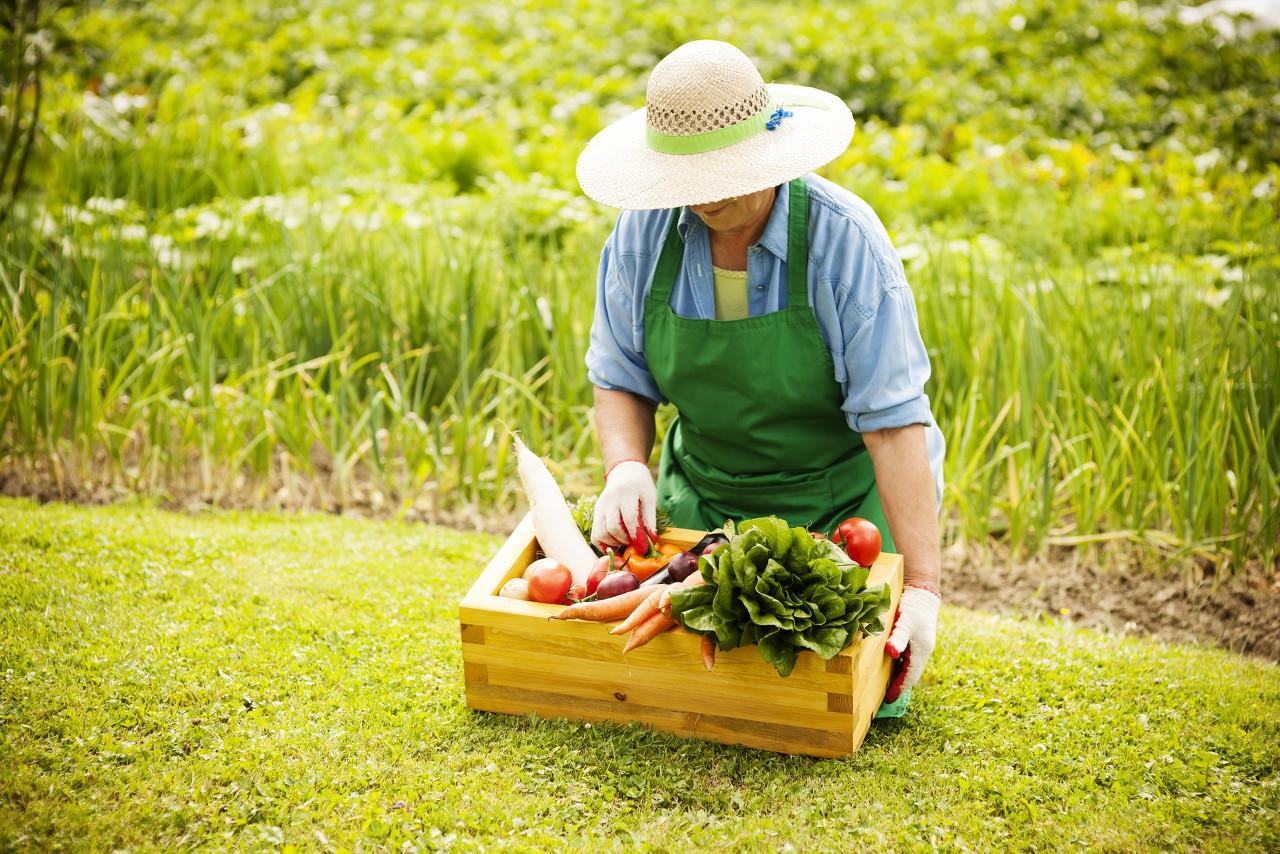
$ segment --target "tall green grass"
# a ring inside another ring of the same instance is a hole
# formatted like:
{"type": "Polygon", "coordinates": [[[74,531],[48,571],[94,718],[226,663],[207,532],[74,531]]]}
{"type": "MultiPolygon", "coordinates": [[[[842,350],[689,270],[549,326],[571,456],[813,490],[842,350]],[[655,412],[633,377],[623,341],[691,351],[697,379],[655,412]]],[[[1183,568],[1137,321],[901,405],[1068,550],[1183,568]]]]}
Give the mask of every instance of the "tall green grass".
{"type": "MultiPolygon", "coordinates": [[[[573,493],[594,489],[598,463],[583,362],[593,304],[595,255],[609,223],[598,218],[543,236],[513,225],[532,213],[498,206],[546,202],[546,192],[523,198],[517,193],[446,204],[424,200],[414,217],[393,222],[392,204],[342,213],[336,201],[294,196],[249,202],[234,219],[206,207],[194,217],[204,238],[134,240],[103,204],[81,210],[58,240],[32,221],[16,222],[4,235],[0,283],[8,310],[0,316],[0,400],[9,462],[40,462],[65,485],[111,481],[133,491],[227,503],[306,503],[498,518],[517,509],[506,427],[521,429],[573,493]]],[[[1099,258],[1023,258],[995,240],[943,240],[921,230],[922,253],[907,262],[935,372],[929,391],[948,442],[946,510],[950,537],[982,541],[992,535],[1027,553],[1049,546],[1123,544],[1162,558],[1204,555],[1238,566],[1248,558],[1274,559],[1280,526],[1277,510],[1280,434],[1275,326],[1280,307],[1274,262],[1245,256],[1215,261],[1240,279],[1227,286],[1205,273],[1202,257],[1122,249],[1099,258]]],[[[1024,218],[1062,214],[1024,197],[1024,218]]]]}

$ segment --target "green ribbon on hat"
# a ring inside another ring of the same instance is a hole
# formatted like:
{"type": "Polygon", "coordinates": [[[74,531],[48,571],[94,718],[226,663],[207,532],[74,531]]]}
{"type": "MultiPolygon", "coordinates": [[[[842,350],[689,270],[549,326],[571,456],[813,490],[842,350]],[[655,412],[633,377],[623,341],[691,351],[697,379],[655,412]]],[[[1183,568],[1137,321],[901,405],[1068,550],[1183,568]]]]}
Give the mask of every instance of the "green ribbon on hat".
{"type": "Polygon", "coordinates": [[[800,106],[828,109],[828,104],[818,99],[789,95],[785,103],[771,101],[757,113],[727,126],[698,134],[682,135],[662,133],[646,125],[646,141],[651,149],[664,154],[696,154],[727,147],[752,137],[765,130],[770,116],[781,107],[800,106]]]}

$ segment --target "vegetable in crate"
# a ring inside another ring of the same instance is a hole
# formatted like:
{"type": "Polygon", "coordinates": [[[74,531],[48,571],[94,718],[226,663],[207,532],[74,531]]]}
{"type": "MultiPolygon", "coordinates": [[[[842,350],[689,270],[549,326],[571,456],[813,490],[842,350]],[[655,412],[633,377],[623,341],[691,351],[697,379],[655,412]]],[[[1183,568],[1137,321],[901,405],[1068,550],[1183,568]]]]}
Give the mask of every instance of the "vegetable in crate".
{"type": "Polygon", "coordinates": [[[852,517],[841,522],[833,533],[831,539],[838,545],[842,546],[851,559],[861,566],[870,567],[880,555],[882,544],[882,538],[878,528],[874,523],[864,518],[852,517]]]}
{"type": "Polygon", "coordinates": [[[764,659],[774,666],[782,677],[790,674],[800,649],[810,649],[827,660],[851,644],[859,631],[875,635],[885,630],[881,618],[891,601],[888,584],[875,589],[866,588],[869,569],[857,566],[839,547],[829,541],[815,539],[802,527],[791,528],[774,516],[743,521],[728,544],[700,558],[699,567],[706,585],[672,591],[671,613],[685,628],[703,635],[713,634],[721,651],[755,643],[764,659]]]}
{"type": "MultiPolygon", "coordinates": [[[[588,495],[580,498],[574,503],[570,505],[570,513],[583,538],[596,555],[603,555],[603,551],[590,541],[594,522],[594,512],[598,496],[588,495]]],[[[664,508],[658,507],[655,512],[657,532],[660,535],[670,528],[670,517],[664,508]]]]}
{"type": "Polygon", "coordinates": [[[527,448],[518,436],[513,436],[520,476],[529,500],[536,538],[544,554],[569,568],[572,574],[572,583],[584,585],[596,559],[595,553],[582,537],[559,487],[541,459],[527,448]]]}

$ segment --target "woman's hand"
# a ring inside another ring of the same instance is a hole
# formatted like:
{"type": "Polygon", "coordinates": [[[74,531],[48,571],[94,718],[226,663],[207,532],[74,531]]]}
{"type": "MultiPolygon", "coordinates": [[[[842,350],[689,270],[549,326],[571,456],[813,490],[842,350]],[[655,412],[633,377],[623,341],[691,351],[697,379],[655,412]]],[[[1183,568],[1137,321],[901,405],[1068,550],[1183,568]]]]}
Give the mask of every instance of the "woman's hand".
{"type": "Polygon", "coordinates": [[[650,540],[657,540],[656,521],[656,487],[647,465],[640,460],[628,459],[614,464],[606,476],[606,485],[595,505],[592,533],[592,540],[602,548],[633,546],[638,554],[647,554],[650,540]]]}
{"type": "Polygon", "coordinates": [[[884,702],[890,704],[896,702],[904,692],[909,692],[918,680],[935,646],[936,624],[941,600],[939,594],[930,589],[908,585],[903,591],[891,633],[885,648],[887,654],[898,661],[886,692],[884,702]]]}

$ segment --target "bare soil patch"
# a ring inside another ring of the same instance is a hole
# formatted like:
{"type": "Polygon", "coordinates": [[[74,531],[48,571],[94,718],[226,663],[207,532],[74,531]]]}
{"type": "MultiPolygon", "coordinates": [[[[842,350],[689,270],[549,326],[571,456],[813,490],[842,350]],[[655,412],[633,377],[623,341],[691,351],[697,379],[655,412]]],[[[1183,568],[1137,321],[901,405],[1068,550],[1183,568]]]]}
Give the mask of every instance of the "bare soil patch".
{"type": "Polygon", "coordinates": [[[1280,572],[1272,571],[1270,579],[1255,565],[1229,578],[1218,578],[1201,570],[1194,577],[1103,569],[1064,555],[1026,562],[977,561],[955,548],[944,556],[943,584],[945,601],[965,607],[1024,617],[1047,615],[1075,626],[1099,629],[1122,635],[1147,634],[1169,642],[1211,644],[1239,653],[1280,661],[1280,572]]]}

